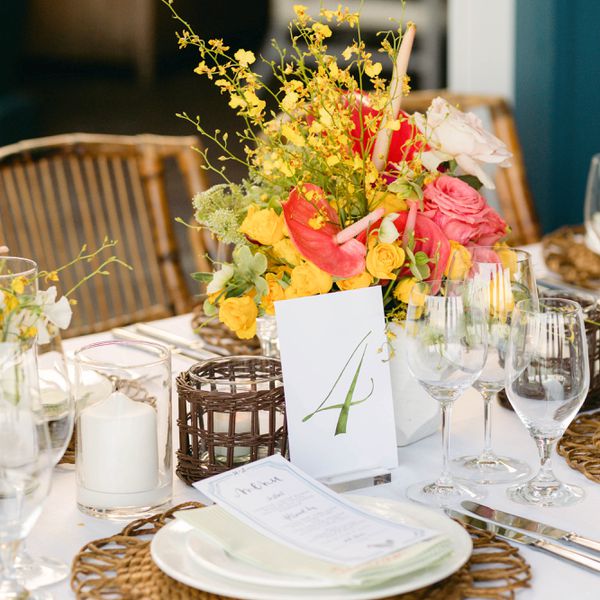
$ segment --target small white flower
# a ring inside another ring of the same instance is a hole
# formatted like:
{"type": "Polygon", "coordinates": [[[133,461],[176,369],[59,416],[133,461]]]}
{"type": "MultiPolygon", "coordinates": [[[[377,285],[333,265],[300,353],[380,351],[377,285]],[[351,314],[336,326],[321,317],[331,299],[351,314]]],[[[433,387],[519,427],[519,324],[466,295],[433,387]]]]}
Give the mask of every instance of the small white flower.
{"type": "Polygon", "coordinates": [[[399,233],[394,223],[394,221],[399,215],[395,213],[391,213],[385,216],[380,225],[378,236],[379,240],[384,243],[393,243],[399,237],[399,233]]]}
{"type": "Polygon", "coordinates": [[[42,344],[49,342],[51,336],[48,330],[48,324],[51,324],[60,329],[65,329],[69,326],[72,316],[72,308],[67,298],[63,296],[58,301],[56,300],[57,290],[55,286],[52,286],[46,290],[38,291],[36,298],[36,303],[41,307],[42,319],[36,325],[38,329],[38,342],[42,344]]]}
{"type": "Polygon", "coordinates": [[[232,277],[234,273],[234,267],[230,264],[224,264],[220,270],[214,273],[213,277],[207,287],[207,294],[213,294],[221,291],[232,277]]]}
{"type": "Polygon", "coordinates": [[[494,189],[494,183],[481,167],[481,163],[492,163],[502,167],[509,167],[511,154],[502,141],[484,129],[482,121],[473,113],[464,113],[452,106],[444,99],[437,97],[433,101],[426,114],[415,113],[416,125],[426,138],[430,151],[423,152],[421,157],[424,165],[429,171],[435,171],[440,163],[454,159],[465,173],[476,176],[487,189],[494,189]]]}

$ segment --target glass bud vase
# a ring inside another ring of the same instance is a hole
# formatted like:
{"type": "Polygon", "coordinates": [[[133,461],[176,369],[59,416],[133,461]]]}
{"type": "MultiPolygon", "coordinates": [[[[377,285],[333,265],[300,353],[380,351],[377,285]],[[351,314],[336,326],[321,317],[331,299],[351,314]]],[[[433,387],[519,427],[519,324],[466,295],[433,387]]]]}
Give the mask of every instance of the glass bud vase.
{"type": "Polygon", "coordinates": [[[261,354],[266,357],[277,358],[280,356],[278,335],[276,318],[272,315],[265,315],[256,319],[256,334],[261,346],[261,354]]]}

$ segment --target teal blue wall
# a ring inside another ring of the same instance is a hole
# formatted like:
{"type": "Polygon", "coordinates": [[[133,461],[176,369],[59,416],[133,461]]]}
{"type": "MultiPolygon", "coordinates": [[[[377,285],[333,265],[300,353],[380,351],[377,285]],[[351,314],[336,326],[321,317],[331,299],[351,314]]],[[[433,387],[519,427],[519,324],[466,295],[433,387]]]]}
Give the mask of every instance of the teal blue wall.
{"type": "Polygon", "coordinates": [[[515,111],[529,179],[539,216],[545,233],[564,224],[582,223],[583,217],[583,205],[587,172],[592,155],[600,152],[600,0],[516,0],[517,7],[516,40],[516,80],[515,111]]]}

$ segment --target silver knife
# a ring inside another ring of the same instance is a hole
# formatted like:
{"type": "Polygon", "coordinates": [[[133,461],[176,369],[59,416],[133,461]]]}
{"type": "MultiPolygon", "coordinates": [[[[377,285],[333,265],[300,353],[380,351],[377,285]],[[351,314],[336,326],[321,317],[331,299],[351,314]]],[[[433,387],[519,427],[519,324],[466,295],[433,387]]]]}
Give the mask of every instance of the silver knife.
{"type": "Polygon", "coordinates": [[[200,339],[192,340],[171,332],[146,323],[137,323],[134,328],[140,333],[146,336],[186,349],[202,351],[207,351],[224,356],[229,356],[230,352],[222,347],[210,344],[200,339]]]}
{"type": "Polygon", "coordinates": [[[600,542],[585,537],[572,532],[516,515],[499,510],[480,504],[470,501],[462,501],[462,507],[479,516],[501,524],[505,526],[512,527],[545,536],[558,541],[568,542],[596,552],[600,552],[600,542]]]}
{"type": "Polygon", "coordinates": [[[552,555],[565,559],[592,570],[600,573],[600,561],[590,556],[582,554],[571,549],[547,540],[527,535],[517,530],[487,521],[482,520],[476,517],[451,509],[444,509],[447,515],[463,523],[484,531],[490,532],[501,538],[541,550],[552,555]]]}
{"type": "MultiPolygon", "coordinates": [[[[178,347],[172,344],[164,343],[164,345],[170,349],[172,354],[195,361],[196,362],[203,361],[216,356],[215,354],[204,350],[189,350],[178,347]]],[[[135,341],[148,341],[156,343],[157,340],[128,329],[124,328],[112,328],[111,333],[115,338],[119,339],[135,341]]]]}

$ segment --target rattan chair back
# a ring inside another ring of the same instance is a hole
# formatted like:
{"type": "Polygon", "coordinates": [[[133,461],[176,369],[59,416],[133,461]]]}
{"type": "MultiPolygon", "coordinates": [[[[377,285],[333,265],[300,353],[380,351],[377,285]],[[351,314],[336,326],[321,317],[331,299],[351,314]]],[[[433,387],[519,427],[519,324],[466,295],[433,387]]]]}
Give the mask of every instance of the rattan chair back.
{"type": "Polygon", "coordinates": [[[416,111],[424,112],[436,96],[441,96],[463,111],[485,110],[489,115],[493,133],[504,142],[513,154],[511,167],[504,169],[495,169],[495,182],[499,207],[504,217],[513,229],[508,241],[514,245],[534,243],[540,240],[541,235],[539,222],[535,210],[530,189],[527,182],[522,152],[513,115],[507,102],[501,98],[490,96],[455,94],[446,90],[413,91],[403,101],[403,109],[411,114],[416,111]]]}
{"type": "MultiPolygon", "coordinates": [[[[73,294],[78,303],[68,335],[81,335],[139,321],[161,318],[189,311],[191,300],[180,264],[173,226],[173,218],[169,215],[165,168],[167,161],[174,162],[185,182],[186,199],[205,187],[200,168],[200,157],[191,147],[199,144],[196,136],[172,137],[148,135],[124,136],[86,134],[70,134],[25,141],[0,149],[0,240],[10,248],[11,254],[31,257],[44,269],[51,269],[67,262],[77,255],[84,243],[90,248],[98,246],[106,236],[119,242],[114,252],[133,267],[132,271],[114,266],[109,277],[96,276],[73,294]]],[[[84,276],[86,265],[79,264],[61,276],[60,289],[65,291],[84,276]]],[[[194,235],[194,251],[200,256],[199,262],[205,261],[201,238],[194,235]]]]}

